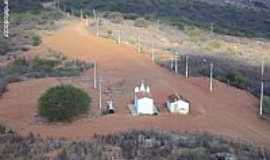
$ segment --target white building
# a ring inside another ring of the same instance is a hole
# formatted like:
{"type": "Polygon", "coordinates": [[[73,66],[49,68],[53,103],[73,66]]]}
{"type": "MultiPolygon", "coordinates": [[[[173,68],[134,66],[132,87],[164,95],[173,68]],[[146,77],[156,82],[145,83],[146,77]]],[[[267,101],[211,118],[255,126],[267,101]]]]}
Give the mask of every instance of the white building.
{"type": "Polygon", "coordinates": [[[184,114],[188,114],[189,112],[190,105],[188,101],[183,99],[183,98],[180,97],[175,95],[170,95],[172,96],[169,96],[167,101],[166,104],[167,107],[170,112],[184,114]]]}
{"type": "Polygon", "coordinates": [[[135,111],[137,115],[143,114],[144,115],[154,115],[156,113],[156,109],[154,105],[154,101],[152,97],[150,91],[150,87],[148,86],[144,86],[146,85],[142,82],[140,86],[136,87],[134,91],[134,106],[133,110],[135,111]]]}

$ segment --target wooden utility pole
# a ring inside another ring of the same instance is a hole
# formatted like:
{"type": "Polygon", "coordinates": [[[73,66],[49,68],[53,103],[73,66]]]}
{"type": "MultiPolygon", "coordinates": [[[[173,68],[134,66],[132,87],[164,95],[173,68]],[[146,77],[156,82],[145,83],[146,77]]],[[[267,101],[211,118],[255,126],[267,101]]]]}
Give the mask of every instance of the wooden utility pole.
{"type": "Polygon", "coordinates": [[[98,88],[97,87],[97,63],[95,60],[94,65],[94,74],[93,75],[94,79],[94,83],[93,86],[94,84],[94,89],[98,88]]]}
{"type": "Polygon", "coordinates": [[[100,77],[99,82],[99,107],[102,114],[102,84],[103,80],[102,77],[100,77]]]}
{"type": "Polygon", "coordinates": [[[175,59],[175,73],[178,74],[178,54],[176,52],[175,59]]]}
{"type": "Polygon", "coordinates": [[[210,92],[213,92],[213,71],[214,65],[212,62],[210,65],[210,92]]]}
{"type": "Polygon", "coordinates": [[[187,56],[185,57],[186,65],[186,70],[185,75],[187,79],[189,76],[189,56],[187,56]]]}

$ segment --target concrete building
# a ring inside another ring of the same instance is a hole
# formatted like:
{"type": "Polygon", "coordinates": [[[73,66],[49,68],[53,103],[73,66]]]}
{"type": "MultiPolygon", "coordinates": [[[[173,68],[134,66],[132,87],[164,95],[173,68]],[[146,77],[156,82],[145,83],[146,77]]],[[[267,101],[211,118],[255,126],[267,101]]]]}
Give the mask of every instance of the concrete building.
{"type": "Polygon", "coordinates": [[[167,103],[166,101],[166,106],[170,112],[174,113],[187,114],[188,114],[190,109],[190,105],[188,101],[184,99],[179,96],[174,95],[170,95],[168,98],[167,103]]]}

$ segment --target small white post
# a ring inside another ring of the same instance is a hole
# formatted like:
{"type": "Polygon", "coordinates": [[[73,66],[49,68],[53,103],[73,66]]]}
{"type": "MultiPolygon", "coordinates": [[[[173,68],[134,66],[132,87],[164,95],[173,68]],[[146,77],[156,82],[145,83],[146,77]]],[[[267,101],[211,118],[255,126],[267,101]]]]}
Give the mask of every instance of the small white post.
{"type": "Polygon", "coordinates": [[[176,52],[175,59],[175,73],[178,74],[178,57],[176,52]]]}
{"type": "Polygon", "coordinates": [[[210,92],[213,92],[213,71],[214,65],[212,62],[210,65],[210,92]]]}
{"type": "Polygon", "coordinates": [[[93,72],[94,76],[93,74],[94,78],[94,89],[98,88],[97,87],[97,63],[95,60],[94,65],[94,74],[93,72]]]}
{"type": "Polygon", "coordinates": [[[263,115],[263,105],[264,91],[264,83],[262,79],[261,84],[261,88],[260,101],[260,117],[264,116],[263,115]]]}
{"type": "Polygon", "coordinates": [[[185,58],[186,62],[186,72],[185,75],[187,79],[189,76],[189,56],[186,56],[186,60],[185,58]]]}
{"type": "Polygon", "coordinates": [[[100,77],[99,82],[99,107],[102,114],[102,80],[103,82],[102,77],[100,77]]]}

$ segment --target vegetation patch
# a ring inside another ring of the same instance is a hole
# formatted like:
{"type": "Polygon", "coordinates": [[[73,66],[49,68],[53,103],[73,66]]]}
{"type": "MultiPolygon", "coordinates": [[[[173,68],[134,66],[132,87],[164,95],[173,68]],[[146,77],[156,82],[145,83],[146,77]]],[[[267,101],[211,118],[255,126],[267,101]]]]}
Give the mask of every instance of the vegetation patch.
{"type": "Polygon", "coordinates": [[[159,160],[163,159],[174,160],[229,160],[238,159],[249,160],[270,159],[270,152],[265,148],[237,141],[230,140],[226,140],[222,137],[212,136],[208,134],[191,134],[187,133],[183,134],[179,134],[157,130],[135,130],[116,135],[98,136],[92,141],[86,141],[76,142],[53,139],[43,139],[31,135],[24,137],[20,137],[15,134],[0,136],[0,142],[2,142],[0,148],[0,159],[10,160],[25,159],[42,159],[65,160],[73,159],[88,160],[106,160],[114,158],[114,159],[129,160],[131,159],[142,160],[146,159],[151,160],[155,159],[159,160]],[[48,158],[49,153],[57,153],[52,157],[48,158]]]}
{"type": "Polygon", "coordinates": [[[72,0],[64,0],[62,8],[65,6],[69,10],[73,10],[80,14],[80,9],[82,8],[91,12],[94,9],[100,12],[109,11],[122,13],[125,18],[136,19],[139,17],[143,17],[147,19],[159,19],[167,23],[178,26],[181,30],[185,26],[196,26],[205,30],[210,30],[222,34],[250,37],[260,37],[269,38],[270,36],[269,22],[270,16],[269,9],[255,10],[247,7],[243,8],[232,5],[231,4],[221,5],[202,0],[166,0],[168,1],[160,0],[125,0],[127,1],[119,0],[102,0],[104,1],[94,0],[89,1],[83,0],[74,1],[72,0]]]}
{"type": "Polygon", "coordinates": [[[143,18],[139,18],[134,21],[134,26],[139,27],[145,28],[148,27],[149,23],[143,18]]]}
{"type": "Polygon", "coordinates": [[[70,85],[61,85],[63,86],[59,86],[48,89],[45,94],[43,94],[39,100],[39,114],[43,117],[47,118],[50,121],[69,121],[73,118],[81,114],[87,113],[89,110],[89,105],[91,101],[91,99],[88,95],[88,94],[81,90],[70,85]]]}
{"type": "Polygon", "coordinates": [[[41,37],[38,35],[33,35],[32,38],[32,44],[33,46],[37,46],[41,44],[42,40],[41,42],[41,37]]]}
{"type": "Polygon", "coordinates": [[[14,61],[7,66],[3,68],[0,68],[0,96],[6,91],[6,87],[8,83],[16,82],[34,78],[55,77],[65,77],[78,76],[83,72],[93,67],[93,64],[80,61],[76,60],[68,60],[64,57],[60,55],[49,55],[51,56],[41,57],[35,57],[31,60],[28,60],[23,57],[16,58],[14,61]]]}
{"type": "Polygon", "coordinates": [[[268,119],[269,121],[270,119],[270,97],[268,96],[264,96],[263,105],[263,111],[264,117],[268,119]]]}

